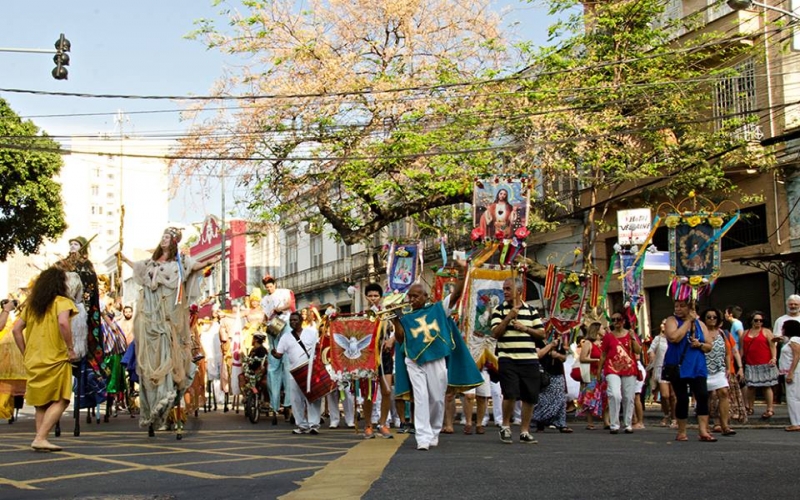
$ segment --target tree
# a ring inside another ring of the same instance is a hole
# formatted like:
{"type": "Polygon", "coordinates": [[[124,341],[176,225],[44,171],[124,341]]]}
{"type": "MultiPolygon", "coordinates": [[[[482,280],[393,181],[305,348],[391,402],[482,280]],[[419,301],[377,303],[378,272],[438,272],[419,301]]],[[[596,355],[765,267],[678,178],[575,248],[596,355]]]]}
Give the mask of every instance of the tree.
{"type": "Polygon", "coordinates": [[[59,154],[35,150],[57,150],[60,146],[39,130],[31,121],[23,121],[8,105],[4,100],[0,99],[0,141],[0,261],[4,261],[17,250],[26,255],[36,253],[45,239],[54,239],[61,235],[66,228],[61,198],[61,187],[53,178],[60,170],[63,163],[59,154]]]}
{"type": "Polygon", "coordinates": [[[189,111],[196,124],[179,148],[178,155],[189,158],[173,164],[179,181],[196,173],[214,171],[235,176],[251,193],[246,201],[251,213],[264,220],[310,221],[315,228],[323,218],[348,245],[362,240],[390,222],[414,215],[422,222],[433,220],[438,209],[470,201],[473,178],[496,174],[505,146],[499,140],[503,121],[510,113],[507,81],[493,79],[509,68],[510,53],[500,33],[499,18],[488,9],[488,0],[371,0],[309,1],[301,12],[292,1],[247,0],[242,14],[230,10],[230,33],[208,20],[200,20],[192,37],[203,39],[209,47],[247,58],[247,63],[221,80],[214,93],[222,99],[234,93],[255,96],[232,111],[223,110],[203,121],[201,112],[220,103],[207,101],[189,111]]]}
{"type": "Polygon", "coordinates": [[[664,18],[664,0],[631,0],[583,3],[578,0],[550,0],[551,13],[574,14],[552,26],[551,33],[560,42],[537,53],[522,85],[528,95],[530,108],[537,116],[510,131],[525,145],[525,153],[542,165],[545,198],[540,204],[559,203],[558,196],[549,188],[551,180],[570,177],[584,194],[585,220],[582,246],[585,267],[590,270],[595,238],[610,202],[637,193],[660,200],[686,196],[691,190],[730,197],[735,187],[725,175],[726,168],[735,165],[763,163],[762,152],[748,149],[746,137],[736,132],[757,118],[723,110],[715,116],[710,112],[716,83],[734,72],[733,65],[753,54],[753,49],[740,38],[724,32],[694,32],[694,36],[678,37],[682,33],[694,31],[703,21],[692,17],[669,21],[664,18]]]}

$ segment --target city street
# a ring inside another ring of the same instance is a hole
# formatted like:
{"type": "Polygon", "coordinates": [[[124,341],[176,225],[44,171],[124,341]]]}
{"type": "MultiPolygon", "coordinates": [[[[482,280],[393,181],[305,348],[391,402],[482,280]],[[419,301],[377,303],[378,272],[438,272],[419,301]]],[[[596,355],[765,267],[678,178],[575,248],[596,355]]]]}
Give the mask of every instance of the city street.
{"type": "MultiPolygon", "coordinates": [[[[64,434],[52,440],[66,449],[59,453],[34,453],[29,447],[33,432],[32,416],[27,412],[16,424],[0,426],[0,499],[104,498],[142,499],[225,498],[360,498],[371,499],[408,498],[530,498],[538,494],[550,498],[633,498],[696,497],[733,499],[784,495],[790,498],[797,489],[788,472],[800,448],[800,435],[783,431],[782,426],[757,423],[715,443],[699,443],[691,431],[689,443],[675,443],[673,430],[658,427],[656,411],[648,410],[648,428],[629,435],[585,430],[580,422],[574,422],[575,434],[561,434],[553,430],[537,434],[538,445],[516,443],[518,428],[514,427],[514,445],[500,444],[495,427],[489,427],[485,435],[464,436],[459,425],[453,435],[441,435],[439,445],[427,452],[416,451],[412,436],[395,435],[395,439],[362,440],[349,429],[329,430],[325,426],[319,436],[294,436],[288,423],[272,426],[267,420],[252,425],[240,414],[214,412],[190,418],[184,438],[178,442],[173,433],[161,432],[153,439],[124,413],[107,424],[83,424],[80,438],[72,435],[72,421],[64,419],[64,434]]],[[[786,407],[779,407],[773,424],[784,423],[786,407]]]]}

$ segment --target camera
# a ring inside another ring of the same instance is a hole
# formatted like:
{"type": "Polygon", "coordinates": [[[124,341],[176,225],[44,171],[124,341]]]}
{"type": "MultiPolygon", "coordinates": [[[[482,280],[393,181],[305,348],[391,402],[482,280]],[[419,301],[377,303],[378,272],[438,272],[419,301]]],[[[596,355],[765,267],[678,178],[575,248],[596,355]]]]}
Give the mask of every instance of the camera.
{"type": "Polygon", "coordinates": [[[0,301],[0,307],[4,308],[5,307],[7,303],[12,302],[14,306],[14,309],[17,309],[19,305],[18,301],[15,299],[2,299],[2,301],[0,301]]]}

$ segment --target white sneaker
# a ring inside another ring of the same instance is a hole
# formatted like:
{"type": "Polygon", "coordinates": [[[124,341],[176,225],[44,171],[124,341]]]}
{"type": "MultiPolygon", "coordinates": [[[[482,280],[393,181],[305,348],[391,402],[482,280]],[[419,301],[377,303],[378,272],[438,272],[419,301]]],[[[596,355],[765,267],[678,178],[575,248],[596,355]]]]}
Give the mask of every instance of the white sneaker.
{"type": "Polygon", "coordinates": [[[418,444],[416,449],[420,451],[428,451],[429,449],[429,445],[425,444],[418,444]]]}
{"type": "Polygon", "coordinates": [[[430,447],[437,447],[438,445],[438,438],[434,438],[430,443],[430,447]]]}

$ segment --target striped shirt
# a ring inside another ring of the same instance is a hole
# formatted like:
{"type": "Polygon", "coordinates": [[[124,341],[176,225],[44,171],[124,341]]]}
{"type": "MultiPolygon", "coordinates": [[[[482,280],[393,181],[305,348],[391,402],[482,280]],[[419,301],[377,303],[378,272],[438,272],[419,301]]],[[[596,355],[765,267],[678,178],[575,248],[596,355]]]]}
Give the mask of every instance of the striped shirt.
{"type": "MultiPolygon", "coordinates": [[[[513,329],[509,326],[505,333],[497,342],[496,353],[498,357],[521,362],[532,362],[538,359],[535,342],[531,335],[513,329]]],[[[542,328],[543,324],[536,309],[524,303],[516,318],[517,322],[528,328],[542,328]]],[[[491,319],[491,325],[493,329],[500,324],[513,307],[505,300],[493,313],[491,319]]]]}

